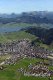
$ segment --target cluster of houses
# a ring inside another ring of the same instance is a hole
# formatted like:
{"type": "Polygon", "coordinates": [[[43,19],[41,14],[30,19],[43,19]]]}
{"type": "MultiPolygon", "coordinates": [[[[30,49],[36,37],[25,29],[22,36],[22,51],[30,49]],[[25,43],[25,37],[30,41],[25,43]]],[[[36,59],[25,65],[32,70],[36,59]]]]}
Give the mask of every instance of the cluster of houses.
{"type": "Polygon", "coordinates": [[[47,76],[51,75],[49,73],[48,75],[48,70],[46,66],[41,66],[37,65],[35,66],[28,70],[30,71],[27,72],[23,74],[26,75],[30,75],[33,76],[31,75],[36,76],[44,76],[42,77],[47,76]]]}
{"type": "MultiPolygon", "coordinates": [[[[49,55],[53,54],[53,51],[49,51],[49,50],[39,46],[35,45],[35,47],[33,46],[32,45],[30,40],[28,39],[22,39],[24,40],[14,41],[7,43],[0,43],[0,55],[9,54],[11,54],[13,56],[5,61],[5,62],[11,64],[9,63],[13,63],[19,58],[32,57],[38,58],[42,58],[45,59],[46,58],[47,60],[48,56],[51,56],[49,55]]],[[[53,62],[53,58],[52,61],[53,62]]],[[[50,61],[51,61],[51,60],[50,59],[50,61]]],[[[52,63],[52,64],[53,64],[53,63],[52,63]]]]}
{"type": "Polygon", "coordinates": [[[38,65],[34,65],[30,64],[28,67],[28,69],[24,71],[24,76],[38,76],[45,77],[45,76],[47,77],[50,76],[48,77],[53,76],[53,71],[50,71],[47,66],[39,64],[38,65]]]}
{"type": "Polygon", "coordinates": [[[18,54],[34,57],[40,57],[45,58],[52,53],[53,53],[53,51],[50,51],[42,47],[36,45],[35,48],[33,45],[32,47],[31,41],[27,39],[25,39],[18,41],[14,41],[7,43],[0,43],[0,55],[12,53],[10,54],[15,54],[13,53],[18,54]]]}
{"type": "Polygon", "coordinates": [[[48,66],[45,65],[41,63],[42,64],[36,63],[38,64],[32,64],[30,63],[26,69],[21,68],[17,70],[23,74],[25,75],[23,76],[29,76],[42,77],[52,77],[53,75],[53,71],[51,70],[49,70],[48,66]]]}
{"type": "Polygon", "coordinates": [[[21,50],[23,54],[25,48],[28,47],[29,43],[30,45],[29,41],[24,39],[24,40],[17,41],[13,41],[8,43],[0,43],[0,55],[4,54],[13,53],[18,53],[16,54],[21,53],[21,50]]]}

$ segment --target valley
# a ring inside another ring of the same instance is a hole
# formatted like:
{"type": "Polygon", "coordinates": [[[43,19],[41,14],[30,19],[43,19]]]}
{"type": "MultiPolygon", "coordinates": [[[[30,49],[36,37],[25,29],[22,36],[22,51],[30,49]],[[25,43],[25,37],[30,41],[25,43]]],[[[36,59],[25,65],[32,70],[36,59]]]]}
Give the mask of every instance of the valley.
{"type": "Polygon", "coordinates": [[[38,13],[40,12],[35,13],[37,12],[32,12],[28,13],[23,13],[19,15],[19,16],[15,14],[7,15],[0,16],[0,80],[53,80],[53,19],[51,16],[52,19],[51,20],[49,16],[48,15],[48,14],[50,15],[51,13],[45,13],[45,15],[42,15],[42,12],[38,13]]]}

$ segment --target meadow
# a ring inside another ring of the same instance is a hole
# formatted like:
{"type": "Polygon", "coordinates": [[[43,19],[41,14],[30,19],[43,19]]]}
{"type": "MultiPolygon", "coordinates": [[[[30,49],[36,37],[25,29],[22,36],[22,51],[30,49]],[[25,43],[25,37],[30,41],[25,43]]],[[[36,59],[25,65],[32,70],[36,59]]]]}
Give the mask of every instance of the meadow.
{"type": "MultiPolygon", "coordinates": [[[[16,64],[15,65],[13,64],[9,65],[5,65],[4,64],[5,68],[4,70],[0,70],[0,80],[48,80],[48,77],[35,77],[29,76],[25,76],[21,73],[17,71],[19,70],[17,69],[22,68],[26,69],[31,62],[33,64],[40,61],[42,61],[42,59],[34,58],[24,58],[26,59],[22,59],[18,60],[16,64]]],[[[48,68],[53,69],[53,66],[52,68],[50,67],[48,68]]],[[[53,80],[53,76],[52,79],[50,80],[53,80]]]]}

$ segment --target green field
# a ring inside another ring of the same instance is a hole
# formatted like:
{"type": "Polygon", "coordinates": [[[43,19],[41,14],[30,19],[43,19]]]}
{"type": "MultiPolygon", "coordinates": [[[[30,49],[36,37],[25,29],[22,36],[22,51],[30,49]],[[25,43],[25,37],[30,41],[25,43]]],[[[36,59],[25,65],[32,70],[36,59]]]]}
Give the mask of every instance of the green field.
{"type": "MultiPolygon", "coordinates": [[[[13,41],[14,39],[14,41],[24,39],[28,39],[32,41],[34,40],[38,41],[36,39],[38,38],[36,36],[31,34],[24,31],[19,31],[17,32],[5,33],[6,34],[1,33],[0,36],[0,43],[4,43],[13,41]]],[[[35,42],[42,47],[52,50],[50,49],[53,49],[53,46],[48,45],[44,44],[41,42],[35,42]]]]}
{"type": "Polygon", "coordinates": [[[11,28],[19,26],[17,27],[27,27],[31,26],[32,28],[32,26],[36,27],[40,27],[48,29],[51,28],[53,28],[53,24],[47,23],[49,24],[43,23],[38,23],[40,24],[35,23],[31,24],[27,23],[20,23],[10,22],[12,23],[2,24],[0,22],[0,27],[13,27],[11,28]]]}
{"type": "MultiPolygon", "coordinates": [[[[22,59],[18,61],[17,62],[15,65],[11,64],[13,65],[8,65],[4,66],[7,67],[3,70],[0,70],[0,80],[48,80],[48,78],[46,76],[45,78],[41,77],[35,77],[29,76],[31,77],[25,76],[21,73],[17,71],[19,70],[17,69],[21,68],[21,67],[26,69],[29,64],[32,63],[33,64],[39,61],[42,61],[42,59],[32,58],[28,59],[30,58],[24,58],[26,59],[22,59]]],[[[51,79],[53,80],[53,78],[51,79]]]]}
{"type": "Polygon", "coordinates": [[[18,26],[19,27],[27,27],[35,25],[36,24],[32,24],[24,23],[11,23],[13,22],[5,24],[0,24],[0,27],[13,27],[11,28],[16,27],[18,26]]]}
{"type": "Polygon", "coordinates": [[[1,43],[8,42],[14,40],[18,40],[27,38],[31,40],[33,40],[37,38],[36,36],[29,33],[27,33],[24,31],[20,31],[18,32],[14,32],[2,34],[0,34],[0,41],[1,43]]]}

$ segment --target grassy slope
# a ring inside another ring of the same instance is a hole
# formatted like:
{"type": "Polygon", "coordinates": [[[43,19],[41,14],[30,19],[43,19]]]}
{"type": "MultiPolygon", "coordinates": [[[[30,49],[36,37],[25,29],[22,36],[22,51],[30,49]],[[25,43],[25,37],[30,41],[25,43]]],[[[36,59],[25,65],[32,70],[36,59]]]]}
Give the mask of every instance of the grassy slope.
{"type": "Polygon", "coordinates": [[[33,26],[33,24],[23,23],[9,23],[5,24],[0,24],[0,27],[18,27],[16,26],[21,27],[26,27],[33,26]]]}
{"type": "Polygon", "coordinates": [[[26,33],[25,31],[21,31],[19,32],[15,32],[3,34],[0,34],[0,42],[3,42],[1,43],[10,41],[14,40],[18,40],[28,38],[31,40],[33,40],[37,38],[38,37],[36,37],[33,35],[29,33],[26,33]]]}
{"type": "MultiPolygon", "coordinates": [[[[7,67],[3,70],[0,70],[0,80],[48,80],[48,78],[44,77],[46,78],[40,77],[33,77],[29,76],[31,77],[25,76],[19,72],[18,73],[18,69],[22,67],[23,68],[27,68],[27,67],[30,63],[34,63],[33,64],[39,61],[42,61],[42,59],[31,59],[25,58],[27,59],[21,59],[21,60],[16,63],[18,64],[6,66],[7,67]]],[[[53,78],[51,79],[53,80],[53,78]]]]}
{"type": "MultiPolygon", "coordinates": [[[[18,31],[20,32],[15,32],[3,34],[0,34],[0,43],[10,42],[10,41],[14,40],[18,40],[27,38],[31,40],[36,40],[38,38],[36,36],[29,33],[27,33],[24,31],[18,31]]],[[[47,46],[49,45],[44,44],[41,42],[35,42],[37,43],[42,47],[50,49],[53,49],[53,47],[47,46]]]]}
{"type": "Polygon", "coordinates": [[[0,24],[0,27],[18,27],[16,26],[21,27],[26,27],[33,26],[37,27],[48,28],[46,29],[50,28],[53,28],[53,24],[48,24],[50,23],[46,24],[44,23],[40,24],[34,23],[35,24],[23,23],[16,23],[13,22],[5,24],[0,24]]]}

